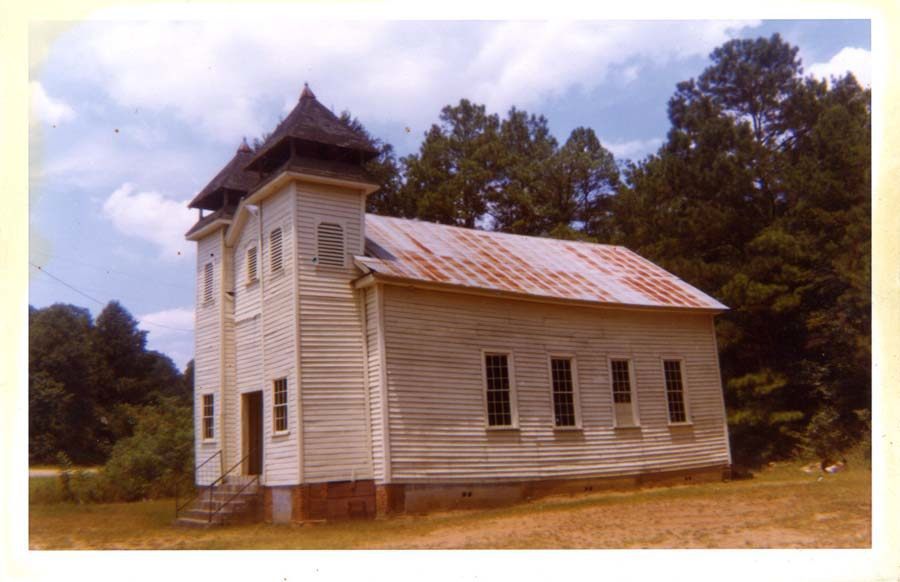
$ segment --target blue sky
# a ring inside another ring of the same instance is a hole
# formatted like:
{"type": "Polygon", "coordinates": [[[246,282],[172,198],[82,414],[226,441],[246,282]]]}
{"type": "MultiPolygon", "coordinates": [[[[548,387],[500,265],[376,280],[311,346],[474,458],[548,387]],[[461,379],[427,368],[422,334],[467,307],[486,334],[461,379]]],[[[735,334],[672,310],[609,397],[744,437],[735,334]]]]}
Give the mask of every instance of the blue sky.
{"type": "Polygon", "coordinates": [[[576,21],[572,22],[464,21],[311,21],[284,17],[267,19],[255,13],[256,20],[162,21],[91,21],[68,26],[35,24],[30,31],[39,56],[29,69],[32,100],[29,153],[30,211],[30,261],[85,295],[31,267],[28,299],[37,308],[61,301],[90,308],[95,316],[107,301],[118,298],[140,321],[152,348],[168,353],[181,368],[192,355],[195,251],[182,235],[198,216],[185,205],[230,158],[243,136],[252,138],[270,130],[293,106],[307,80],[321,101],[338,112],[349,108],[373,134],[394,144],[401,155],[413,152],[442,107],[467,97],[502,115],[512,106],[545,115],[560,142],[577,126],[591,126],[618,159],[640,159],[660,146],[669,127],[665,108],[677,82],[698,76],[707,65],[709,51],[732,38],[766,36],[776,32],[799,48],[806,72],[823,78],[850,70],[867,85],[870,78],[870,27],[868,21],[576,21]]]}

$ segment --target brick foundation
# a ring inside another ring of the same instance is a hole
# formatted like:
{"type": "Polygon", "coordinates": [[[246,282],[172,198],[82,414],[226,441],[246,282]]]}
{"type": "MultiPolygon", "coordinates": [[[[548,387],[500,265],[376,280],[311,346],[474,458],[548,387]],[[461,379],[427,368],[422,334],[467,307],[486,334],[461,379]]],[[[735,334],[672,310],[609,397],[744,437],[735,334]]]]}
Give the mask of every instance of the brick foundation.
{"type": "Polygon", "coordinates": [[[273,522],[351,519],[366,519],[404,513],[424,513],[436,510],[496,507],[552,495],[571,494],[608,490],[626,490],[641,487],[722,481],[730,478],[730,466],[715,466],[698,469],[650,473],[621,477],[606,477],[499,482],[381,484],[376,486],[373,480],[337,482],[292,486],[263,488],[263,514],[266,521],[273,522]]]}
{"type": "Polygon", "coordinates": [[[374,480],[349,482],[335,482],[290,486],[281,486],[263,487],[263,516],[265,521],[278,523],[299,522],[310,520],[371,519],[376,516],[376,497],[374,480]]]}
{"type": "Polygon", "coordinates": [[[730,466],[716,466],[698,469],[650,473],[621,477],[608,477],[538,480],[515,482],[478,482],[446,484],[398,484],[378,486],[376,497],[379,516],[394,513],[424,513],[435,510],[484,508],[502,506],[553,495],[574,494],[607,490],[626,490],[640,487],[723,481],[730,478],[730,466]]]}

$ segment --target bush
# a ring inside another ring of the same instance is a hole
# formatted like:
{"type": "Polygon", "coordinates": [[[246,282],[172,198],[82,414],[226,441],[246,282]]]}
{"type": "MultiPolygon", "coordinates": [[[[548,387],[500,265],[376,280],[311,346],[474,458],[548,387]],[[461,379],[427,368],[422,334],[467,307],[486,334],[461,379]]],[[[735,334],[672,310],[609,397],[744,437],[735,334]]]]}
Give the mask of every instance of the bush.
{"type": "Polygon", "coordinates": [[[167,400],[162,405],[141,407],[133,435],[117,442],[103,471],[103,481],[115,498],[126,501],[131,501],[173,495],[178,480],[193,471],[193,422],[190,408],[176,405],[174,400],[167,400]]]}

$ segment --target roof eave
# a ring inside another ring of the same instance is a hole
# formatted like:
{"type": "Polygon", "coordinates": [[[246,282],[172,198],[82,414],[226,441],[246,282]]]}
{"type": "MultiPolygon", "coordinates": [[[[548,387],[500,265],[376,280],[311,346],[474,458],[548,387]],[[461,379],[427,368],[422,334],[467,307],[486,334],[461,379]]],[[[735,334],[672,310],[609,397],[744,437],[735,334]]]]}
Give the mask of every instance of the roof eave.
{"type": "Polygon", "coordinates": [[[218,218],[206,224],[198,227],[197,224],[184,234],[186,239],[195,242],[200,240],[219,229],[229,226],[233,222],[229,219],[223,218],[218,218]]]}

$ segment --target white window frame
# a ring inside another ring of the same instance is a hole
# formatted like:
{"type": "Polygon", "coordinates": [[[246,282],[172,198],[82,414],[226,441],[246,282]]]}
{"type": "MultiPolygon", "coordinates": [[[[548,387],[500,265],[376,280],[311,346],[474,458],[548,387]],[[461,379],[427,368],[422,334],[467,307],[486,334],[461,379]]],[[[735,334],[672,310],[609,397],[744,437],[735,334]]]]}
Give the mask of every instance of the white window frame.
{"type": "Polygon", "coordinates": [[[482,399],[484,414],[484,425],[486,430],[491,431],[518,430],[519,425],[514,354],[512,350],[502,348],[498,349],[483,348],[480,352],[482,375],[482,399]],[[505,355],[507,359],[507,365],[509,377],[509,389],[511,425],[490,425],[490,420],[488,410],[488,401],[487,397],[488,389],[488,384],[486,358],[489,355],[505,355]]]}
{"type": "Polygon", "coordinates": [[[266,246],[268,250],[268,272],[271,277],[275,277],[287,272],[285,267],[287,258],[285,252],[286,246],[285,225],[281,224],[274,226],[268,230],[266,241],[266,246]],[[272,238],[273,234],[279,230],[281,231],[280,258],[280,264],[276,270],[273,264],[274,260],[272,238]]]}
{"type": "Polygon", "coordinates": [[[547,356],[547,364],[550,394],[551,414],[554,430],[561,431],[583,430],[581,404],[580,385],[578,377],[578,373],[577,360],[574,354],[563,352],[550,352],[547,356]],[[575,421],[575,425],[563,425],[561,426],[556,424],[556,414],[554,394],[553,372],[552,363],[553,359],[564,359],[569,360],[572,378],[573,398],[575,421]]]}
{"type": "Polygon", "coordinates": [[[245,286],[249,287],[259,282],[260,274],[260,260],[259,245],[255,243],[246,245],[244,252],[245,274],[245,286]],[[251,278],[250,273],[250,257],[251,251],[255,255],[256,263],[255,275],[251,278]]]}
{"type": "Polygon", "coordinates": [[[200,394],[200,419],[201,441],[205,443],[212,443],[216,442],[216,424],[215,420],[216,416],[216,400],[214,392],[204,392],[200,394]],[[211,400],[212,413],[210,417],[206,415],[206,399],[208,396],[211,400]],[[209,426],[213,436],[206,436],[207,419],[209,419],[209,426]]]}
{"type": "Polygon", "coordinates": [[[614,353],[607,356],[607,368],[609,376],[609,388],[608,392],[612,415],[612,424],[614,428],[641,428],[636,381],[634,361],[631,355],[614,353]],[[629,386],[631,398],[631,408],[632,424],[619,424],[615,410],[615,405],[613,361],[627,361],[629,380],[629,386]]]}
{"type": "Polygon", "coordinates": [[[290,434],[290,424],[289,389],[288,376],[283,376],[272,380],[272,437],[290,434]],[[285,402],[282,404],[276,404],[276,397],[277,383],[284,380],[285,394],[285,402]],[[285,420],[286,428],[281,430],[277,429],[277,416],[276,412],[279,407],[283,407],[285,411],[285,420]]]}
{"type": "Polygon", "coordinates": [[[201,304],[203,307],[215,304],[215,266],[214,261],[210,260],[203,263],[203,266],[201,272],[201,283],[200,288],[201,304]],[[209,273],[209,293],[207,297],[207,269],[209,273]]]}
{"type": "Polygon", "coordinates": [[[317,216],[314,221],[315,227],[314,231],[315,241],[315,265],[317,269],[343,269],[347,268],[348,242],[347,226],[346,221],[328,217],[317,216]],[[320,260],[319,237],[319,226],[324,223],[335,224],[341,228],[343,241],[342,242],[343,248],[342,259],[342,263],[340,267],[333,265],[322,265],[320,260]]]}
{"type": "Polygon", "coordinates": [[[685,359],[682,355],[661,355],[659,359],[659,363],[662,379],[663,393],[666,410],[667,425],[671,426],[688,426],[693,425],[693,421],[689,399],[689,388],[687,379],[685,359]],[[682,396],[685,413],[685,421],[672,421],[669,407],[668,392],[668,388],[666,380],[665,365],[665,361],[678,361],[682,390],[682,396]]]}

